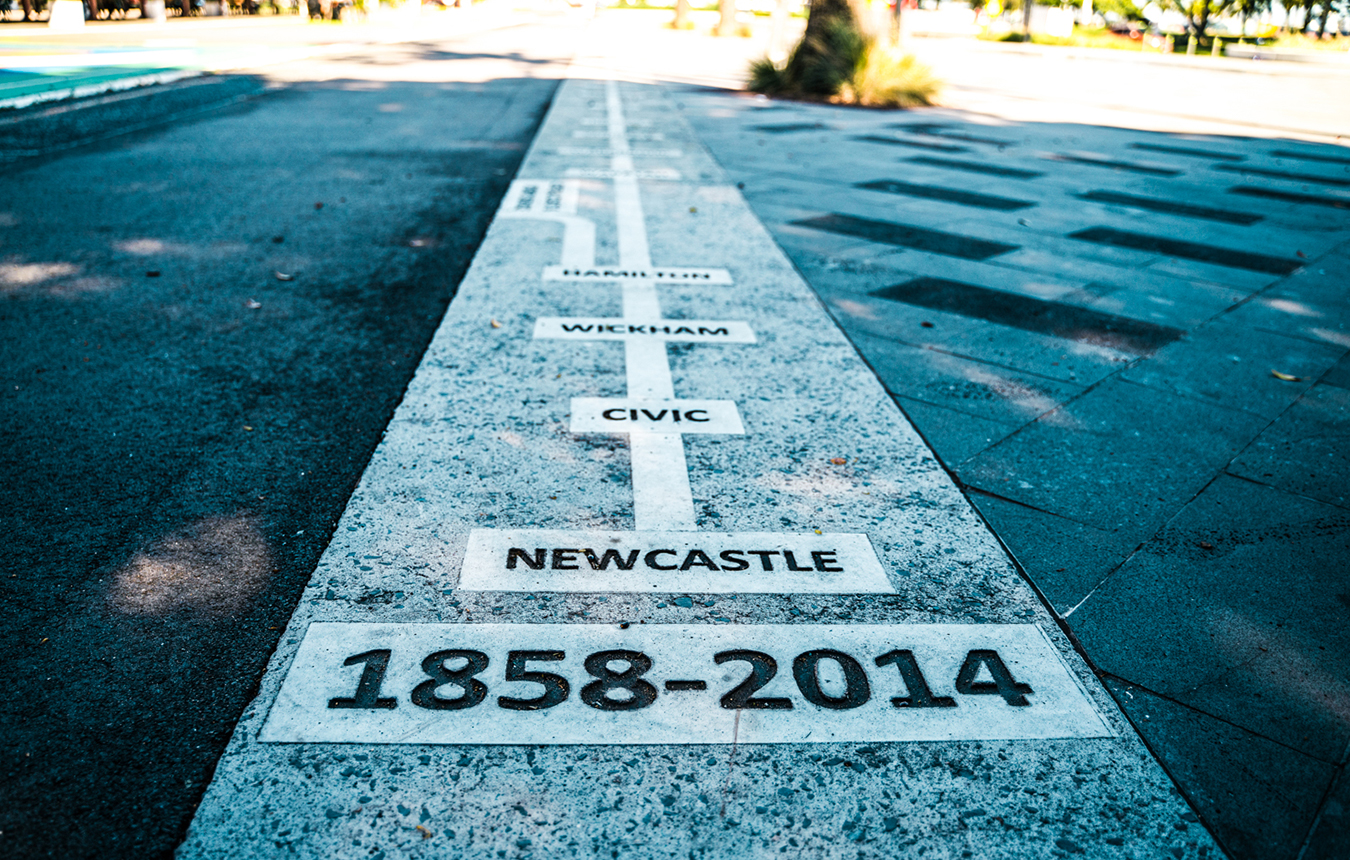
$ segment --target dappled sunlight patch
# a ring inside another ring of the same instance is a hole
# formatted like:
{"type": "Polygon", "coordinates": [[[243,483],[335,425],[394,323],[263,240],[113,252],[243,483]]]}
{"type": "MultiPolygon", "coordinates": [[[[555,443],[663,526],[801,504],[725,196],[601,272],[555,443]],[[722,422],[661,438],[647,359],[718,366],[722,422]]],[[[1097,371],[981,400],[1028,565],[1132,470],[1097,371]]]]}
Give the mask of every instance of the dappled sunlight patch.
{"type": "Polygon", "coordinates": [[[875,320],[878,318],[874,310],[865,304],[849,299],[836,299],[831,303],[834,308],[847,315],[856,319],[875,320]]]}
{"type": "Polygon", "coordinates": [[[1311,329],[1311,333],[1323,340],[1345,348],[1350,349],[1350,335],[1345,332],[1319,327],[1311,329]]]}
{"type": "Polygon", "coordinates": [[[110,604],[121,612],[138,615],[163,615],[179,612],[190,612],[216,616],[231,616],[245,609],[253,597],[265,587],[273,572],[273,560],[267,541],[250,515],[237,514],[232,516],[206,518],[160,540],[128,561],[116,574],[108,599],[110,604]]]}
{"type": "Polygon", "coordinates": [[[42,262],[30,263],[6,262],[0,264],[0,291],[7,293],[42,284],[52,280],[71,276],[79,272],[81,268],[71,263],[59,262],[42,262]]]}
{"type": "Polygon", "coordinates": [[[1318,656],[1328,653],[1315,641],[1287,626],[1272,626],[1269,621],[1261,622],[1231,607],[1221,607],[1209,614],[1207,626],[1218,658],[1209,663],[1217,670],[1186,692],[1194,696],[1212,686],[1230,687],[1236,684],[1251,690],[1267,690],[1274,685],[1288,700],[1297,701],[1314,710],[1328,710],[1342,723],[1350,724],[1350,687],[1343,676],[1333,668],[1334,662],[1318,656]]]}
{"type": "Polygon", "coordinates": [[[115,243],[114,248],[125,253],[129,253],[142,256],[147,256],[165,253],[168,249],[168,245],[160,240],[150,239],[136,239],[115,243]]]}
{"type": "Polygon", "coordinates": [[[1302,303],[1285,299],[1267,299],[1265,303],[1273,309],[1298,316],[1311,317],[1322,317],[1326,315],[1321,312],[1302,303]]]}
{"type": "Polygon", "coordinates": [[[238,254],[247,250],[247,245],[234,241],[220,241],[200,246],[145,237],[113,243],[113,247],[116,251],[140,257],[173,257],[197,259],[208,258],[222,258],[238,254]]]}
{"type": "Polygon", "coordinates": [[[969,364],[963,368],[963,374],[966,379],[1001,399],[1016,405],[1017,409],[1030,417],[1035,417],[1055,409],[1059,402],[1043,392],[1024,384],[1017,380],[986,371],[978,366],[969,364]]]}
{"type": "Polygon", "coordinates": [[[112,278],[97,276],[91,276],[53,282],[45,287],[43,291],[48,295],[56,297],[74,297],[88,294],[109,292],[122,286],[123,282],[112,278]]]}

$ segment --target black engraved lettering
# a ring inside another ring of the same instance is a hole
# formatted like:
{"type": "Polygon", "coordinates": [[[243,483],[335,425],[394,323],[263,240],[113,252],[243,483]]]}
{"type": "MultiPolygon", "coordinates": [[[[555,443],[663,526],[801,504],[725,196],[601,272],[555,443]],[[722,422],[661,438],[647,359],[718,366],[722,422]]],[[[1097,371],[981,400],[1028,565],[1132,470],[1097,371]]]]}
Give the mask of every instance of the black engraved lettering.
{"type": "Polygon", "coordinates": [[[565,652],[558,650],[548,651],[509,651],[504,680],[530,682],[540,684],[545,690],[537,697],[529,699],[501,696],[497,699],[498,706],[505,709],[527,711],[548,709],[566,700],[570,690],[569,682],[564,678],[555,674],[527,670],[527,661],[554,662],[565,660],[565,652]]]}
{"type": "Polygon", "coordinates": [[[815,649],[799,655],[793,662],[793,675],[799,689],[808,702],[827,709],[842,710],[860,707],[870,699],[870,688],[865,671],[855,659],[845,653],[831,649],[815,649]],[[820,684],[819,663],[823,660],[832,660],[842,669],[845,679],[845,690],[842,696],[834,697],[826,695],[820,684]]]}
{"type": "Polygon", "coordinates": [[[571,324],[563,323],[562,328],[564,332],[571,332],[588,333],[592,331],[593,325],[591,324],[571,324]]]}
{"type": "Polygon", "coordinates": [[[838,566],[831,566],[837,563],[837,551],[812,551],[811,554],[815,568],[818,572],[843,572],[845,568],[838,566]]]}
{"type": "Polygon", "coordinates": [[[525,549],[512,547],[508,551],[506,566],[509,571],[517,568],[517,561],[523,561],[528,568],[535,570],[543,569],[547,553],[547,549],[541,548],[535,549],[533,558],[525,549]]]}
{"type": "Polygon", "coordinates": [[[777,663],[770,655],[756,651],[736,649],[718,653],[714,657],[715,663],[720,664],[733,661],[748,662],[751,666],[751,673],[744,681],[721,697],[720,704],[722,708],[736,710],[742,709],[761,710],[787,710],[793,707],[791,700],[779,697],[753,698],[753,694],[768,684],[777,674],[777,663]]]}
{"type": "Polygon", "coordinates": [[[876,658],[874,663],[880,667],[893,664],[897,666],[908,695],[903,697],[891,697],[892,705],[897,708],[941,708],[956,707],[956,701],[950,697],[933,695],[912,651],[908,650],[893,650],[876,658]]]}
{"type": "Polygon", "coordinates": [[[685,326],[680,326],[675,329],[675,334],[689,334],[691,335],[695,333],[693,329],[685,326]]]}
{"type": "Polygon", "coordinates": [[[611,408],[605,410],[601,413],[603,419],[614,421],[621,421],[625,420],[624,412],[626,411],[621,408],[611,408]],[[616,415],[610,413],[612,413],[619,413],[616,415]]]}
{"type": "Polygon", "coordinates": [[[762,551],[748,550],[747,554],[759,556],[763,570],[768,571],[772,571],[773,567],[769,556],[778,555],[780,551],[762,551]]]}
{"type": "Polygon", "coordinates": [[[700,680],[666,680],[663,685],[667,691],[702,691],[707,689],[707,682],[700,680]]]}
{"type": "Polygon", "coordinates": [[[430,678],[415,687],[411,693],[412,704],[425,708],[439,710],[458,710],[472,707],[482,702],[487,695],[487,686],[474,677],[486,669],[490,661],[486,654],[472,650],[452,649],[435,652],[423,660],[422,669],[430,678]],[[447,684],[460,687],[463,692],[459,697],[452,699],[439,698],[436,694],[437,689],[447,684]],[[458,670],[448,670],[445,665],[446,661],[464,659],[466,664],[458,670]]]}
{"type": "Polygon", "coordinates": [[[693,422],[703,423],[709,421],[706,410],[697,409],[695,410],[689,410],[684,413],[686,420],[693,422]],[[704,417],[694,417],[697,415],[700,415],[704,417]]]}
{"type": "Polygon", "coordinates": [[[813,567],[802,567],[797,565],[793,552],[784,550],[783,554],[788,570],[796,572],[809,571],[814,571],[813,567]]]}
{"type": "Polygon", "coordinates": [[[397,705],[397,699],[379,696],[380,688],[383,681],[391,654],[390,649],[377,649],[349,657],[344,661],[343,666],[365,664],[354,695],[352,698],[338,697],[330,699],[327,707],[335,709],[394,709],[397,705]]]}
{"type": "Polygon", "coordinates": [[[607,711],[627,711],[640,709],[651,705],[657,697],[657,691],[654,685],[640,677],[651,669],[652,661],[648,656],[640,652],[627,650],[611,650],[591,654],[584,660],[584,667],[589,674],[598,679],[583,686],[580,696],[584,703],[594,708],[607,711]],[[628,663],[627,668],[621,672],[614,672],[608,664],[617,661],[628,663]],[[611,691],[625,691],[627,695],[623,698],[616,699],[609,696],[611,691]]]}
{"type": "Polygon", "coordinates": [[[551,569],[556,570],[579,570],[577,555],[583,551],[579,549],[558,548],[552,549],[552,560],[551,569]]]}
{"type": "Polygon", "coordinates": [[[667,571],[676,570],[677,566],[673,564],[666,566],[656,563],[655,558],[656,556],[664,554],[676,555],[675,550],[664,549],[660,550],[654,550],[645,554],[644,561],[649,568],[656,570],[660,570],[667,571]]]}
{"type": "Polygon", "coordinates": [[[715,571],[719,570],[718,566],[711,560],[707,554],[697,548],[689,551],[685,559],[679,569],[682,571],[688,571],[694,566],[703,567],[715,571]]]}
{"type": "Polygon", "coordinates": [[[720,327],[713,329],[700,326],[698,329],[698,334],[703,335],[716,336],[714,335],[729,336],[729,330],[725,327],[720,327]]]}
{"type": "Polygon", "coordinates": [[[719,558],[723,563],[723,569],[726,571],[742,571],[749,568],[749,563],[744,557],[743,551],[733,550],[727,550],[719,553],[719,558]]]}
{"type": "Polygon", "coordinates": [[[1015,681],[1011,673],[995,650],[971,650],[959,671],[955,683],[955,688],[958,693],[967,695],[978,694],[996,694],[1001,696],[1009,706],[1026,706],[1030,705],[1024,694],[1034,692],[1029,685],[1015,681]],[[982,666],[987,669],[993,681],[974,681],[982,666]]]}
{"type": "Polygon", "coordinates": [[[654,422],[658,422],[662,420],[667,413],[667,410],[659,410],[655,416],[648,410],[644,408],[641,411],[648,419],[654,422]]]}
{"type": "Polygon", "coordinates": [[[640,553],[640,550],[632,550],[626,561],[616,549],[607,549],[598,560],[593,550],[588,548],[583,551],[592,569],[597,570],[606,570],[612,561],[618,570],[626,571],[632,569],[640,553]]]}

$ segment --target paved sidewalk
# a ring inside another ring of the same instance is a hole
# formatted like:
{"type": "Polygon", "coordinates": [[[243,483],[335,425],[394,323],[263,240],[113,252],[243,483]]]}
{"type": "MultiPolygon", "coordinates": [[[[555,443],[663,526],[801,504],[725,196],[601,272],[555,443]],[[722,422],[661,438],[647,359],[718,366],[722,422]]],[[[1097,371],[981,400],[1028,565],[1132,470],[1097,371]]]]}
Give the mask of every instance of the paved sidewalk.
{"type": "Polygon", "coordinates": [[[317,21],[294,15],[249,17],[172,19],[162,23],[140,20],[92,23],[81,31],[61,34],[42,27],[0,28],[0,110],[26,107],[41,102],[75,98],[169,82],[201,74],[271,67],[297,60],[355,52],[375,45],[462,36],[529,20],[512,4],[490,2],[469,8],[391,10],[367,21],[348,23],[317,21]]]}
{"type": "MultiPolygon", "coordinates": [[[[764,100],[742,94],[688,91],[681,98],[687,116],[864,357],[1079,642],[1119,703],[1228,852],[1241,858],[1330,858],[1350,855],[1349,789],[1344,774],[1350,731],[1350,510],[1350,282],[1350,149],[1304,141],[1146,131],[1083,123],[1007,118],[990,98],[983,113],[950,109],[880,112],[764,100]]],[[[1168,120],[1153,115],[1139,125],[1163,127],[1168,120]]]]}

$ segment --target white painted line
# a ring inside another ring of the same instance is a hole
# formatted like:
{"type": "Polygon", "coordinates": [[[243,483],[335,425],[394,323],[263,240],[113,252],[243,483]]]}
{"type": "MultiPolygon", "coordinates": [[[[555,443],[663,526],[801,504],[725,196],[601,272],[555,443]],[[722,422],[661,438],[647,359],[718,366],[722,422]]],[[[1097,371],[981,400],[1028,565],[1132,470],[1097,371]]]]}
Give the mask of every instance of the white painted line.
{"type": "MultiPolygon", "coordinates": [[[[611,157],[616,154],[615,150],[609,149],[588,147],[560,146],[554,150],[558,155],[589,157],[611,157]]],[[[625,153],[636,157],[681,158],[684,154],[680,149],[640,149],[625,149],[625,153]]]]}
{"type": "Polygon", "coordinates": [[[640,180],[665,181],[677,181],[681,180],[681,174],[676,170],[668,168],[661,168],[637,170],[630,169],[622,171],[610,169],[576,168],[568,168],[565,172],[567,177],[597,179],[634,178],[640,180]]]}
{"type": "Polygon", "coordinates": [[[544,267],[543,279],[547,281],[559,280],[576,281],[614,281],[647,280],[658,282],[704,283],[710,284],[729,285],[733,283],[729,270],[721,268],[651,267],[633,269],[620,267],[573,267],[557,265],[544,267]]]}
{"type": "Polygon", "coordinates": [[[570,429],[572,433],[679,434],[720,434],[741,435],[745,433],[735,402],[727,400],[645,400],[629,398],[572,398],[570,429]]]}
{"type": "Polygon", "coordinates": [[[535,339],[609,340],[646,339],[667,342],[754,344],[757,339],[747,323],[736,321],[683,320],[659,320],[644,322],[620,318],[576,317],[543,317],[536,320],[534,335],[535,339]]]}
{"type": "MultiPolygon", "coordinates": [[[[633,434],[628,437],[630,445],[635,529],[641,530],[673,530],[693,531],[697,529],[691,485],[688,478],[686,457],[682,437],[656,434],[633,434]]],[[[627,345],[631,353],[632,342],[627,345]]]]}
{"type": "Polygon", "coordinates": [[[463,590],[532,592],[592,592],[637,591],[652,593],[685,592],[703,594],[796,593],[833,594],[895,593],[866,534],[790,534],[767,532],[738,533],[673,531],[603,532],[563,530],[474,530],[470,533],[458,588],[463,590]]]}
{"type": "Polygon", "coordinates": [[[589,272],[594,266],[595,244],[595,225],[592,220],[575,215],[581,186],[577,180],[537,180],[515,180],[504,197],[497,214],[498,219],[524,219],[547,220],[558,222],[564,226],[563,248],[560,257],[563,266],[589,272]]]}
{"type": "Polygon", "coordinates": [[[311,623],[260,737],[265,742],[404,744],[741,744],[1099,738],[1112,736],[1052,646],[1035,625],[640,625],[556,625],[311,623]]]}

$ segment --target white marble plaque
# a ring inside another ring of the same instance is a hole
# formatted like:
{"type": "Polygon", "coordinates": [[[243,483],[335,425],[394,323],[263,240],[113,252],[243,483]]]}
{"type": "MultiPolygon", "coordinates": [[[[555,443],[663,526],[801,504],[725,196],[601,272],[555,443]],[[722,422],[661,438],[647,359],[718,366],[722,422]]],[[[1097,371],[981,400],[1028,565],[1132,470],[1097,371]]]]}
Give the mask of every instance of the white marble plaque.
{"type": "Polygon", "coordinates": [[[625,398],[572,398],[570,429],[572,433],[651,433],[674,434],[720,434],[743,435],[745,431],[734,400],[656,400],[625,398]]]}
{"type": "Polygon", "coordinates": [[[894,591],[866,535],[849,533],[820,534],[651,531],[507,530],[475,529],[470,533],[458,587],[465,590],[606,592],[613,591],[719,593],[890,593],[894,591]]]}
{"type": "Polygon", "coordinates": [[[716,284],[729,285],[733,283],[730,273],[726,268],[666,267],[625,268],[618,266],[607,266],[580,267],[551,265],[544,268],[543,279],[547,281],[557,280],[618,282],[637,281],[716,284]]]}
{"type": "Polygon", "coordinates": [[[736,321],[682,320],[651,320],[592,317],[542,317],[536,320],[534,337],[540,339],[595,340],[626,340],[633,339],[671,342],[752,344],[756,342],[755,334],[747,323],[736,321]]]}
{"type": "Polygon", "coordinates": [[[1033,624],[832,625],[782,624],[719,625],[314,623],[310,624],[260,736],[262,742],[403,744],[747,744],[1038,739],[1111,737],[1110,731],[1043,632],[1033,624]]]}

